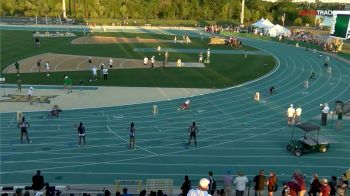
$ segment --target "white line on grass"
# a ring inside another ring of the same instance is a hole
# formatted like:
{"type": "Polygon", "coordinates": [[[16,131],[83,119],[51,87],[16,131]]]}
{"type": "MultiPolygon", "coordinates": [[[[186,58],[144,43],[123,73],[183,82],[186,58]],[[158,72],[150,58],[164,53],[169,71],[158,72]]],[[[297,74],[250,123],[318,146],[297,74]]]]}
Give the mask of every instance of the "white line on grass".
{"type": "Polygon", "coordinates": [[[59,63],[55,65],[54,70],[56,71],[59,66],[66,62],[70,60],[72,60],[79,57],[73,57],[75,56],[68,58],[67,58],[63,60],[59,63]]]}
{"type": "Polygon", "coordinates": [[[167,97],[166,93],[162,90],[162,88],[157,87],[157,90],[161,93],[164,98],[168,98],[167,97]]]}

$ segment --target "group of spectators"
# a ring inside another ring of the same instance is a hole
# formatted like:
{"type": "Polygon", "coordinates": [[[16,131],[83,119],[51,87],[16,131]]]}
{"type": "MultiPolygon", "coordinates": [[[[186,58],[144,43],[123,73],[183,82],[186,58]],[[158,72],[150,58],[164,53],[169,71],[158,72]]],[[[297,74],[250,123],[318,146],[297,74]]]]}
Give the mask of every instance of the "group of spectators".
{"type": "MultiPolygon", "coordinates": [[[[309,183],[309,191],[307,188],[305,176],[298,169],[294,172],[290,181],[283,182],[282,186],[279,190],[277,175],[273,172],[269,172],[269,176],[265,176],[264,170],[260,170],[258,174],[253,179],[253,183],[255,194],[255,196],[263,196],[266,188],[267,188],[268,196],[273,196],[275,192],[280,191],[282,196],[305,196],[307,191],[309,196],[345,196],[349,186],[344,173],[338,180],[336,176],[332,176],[330,182],[327,178],[318,179],[318,175],[315,173],[309,183]]],[[[246,188],[249,182],[248,178],[241,172],[234,178],[228,170],[223,177],[223,189],[217,189],[216,181],[213,175],[213,172],[209,171],[207,178],[200,179],[198,186],[192,186],[188,176],[185,176],[185,180],[181,187],[181,196],[196,196],[200,195],[205,196],[209,195],[218,196],[231,196],[229,195],[243,196],[247,188],[246,188]],[[233,194],[233,185],[235,185],[235,194],[233,194]]]]}
{"type": "Polygon", "coordinates": [[[312,32],[296,30],[292,30],[291,33],[292,33],[291,40],[304,42],[307,43],[317,45],[323,48],[324,51],[328,52],[332,52],[334,53],[338,51],[342,46],[342,42],[337,43],[327,42],[327,40],[323,40],[318,38],[318,36],[311,33],[312,32]]]}
{"type": "MultiPolygon", "coordinates": [[[[318,173],[313,175],[309,182],[307,180],[300,170],[296,170],[292,175],[291,180],[282,182],[279,184],[283,184],[281,188],[278,187],[278,180],[275,172],[270,171],[268,176],[265,176],[264,170],[260,170],[258,174],[252,179],[254,192],[254,196],[263,196],[267,188],[268,196],[272,196],[275,194],[285,196],[305,196],[306,192],[310,196],[345,196],[349,187],[347,176],[350,170],[339,177],[339,180],[336,176],[332,176],[329,180],[326,178],[319,179],[318,173]],[[309,190],[307,187],[307,181],[309,184],[309,190]],[[279,190],[280,194],[275,193],[279,190]]],[[[190,178],[186,174],[183,184],[182,183],[180,196],[229,196],[233,195],[240,196],[244,196],[250,185],[248,178],[240,171],[236,177],[232,176],[231,171],[227,171],[221,180],[223,183],[222,189],[218,189],[217,182],[212,171],[208,171],[208,177],[200,179],[198,185],[192,185],[190,178]],[[233,194],[233,184],[235,187],[235,194],[233,194]]],[[[35,196],[39,193],[43,194],[44,187],[46,187],[46,195],[54,195],[59,196],[62,192],[54,190],[50,190],[48,183],[44,181],[44,178],[39,169],[36,174],[32,178],[33,183],[31,187],[36,192],[35,196]]],[[[143,190],[137,195],[142,196],[150,195],[151,196],[167,196],[162,190],[155,191],[151,191],[147,194],[147,190],[143,190]]],[[[115,196],[132,196],[133,194],[128,193],[128,189],[124,187],[121,194],[118,190],[115,194],[115,196]]],[[[112,194],[109,190],[105,190],[103,194],[99,194],[97,195],[111,196],[112,194]]],[[[15,196],[21,195],[21,191],[16,191],[15,196]]],[[[5,193],[0,196],[9,196],[5,193]]],[[[86,192],[83,196],[89,196],[86,192]]],[[[29,192],[26,190],[27,195],[29,196],[29,192]]]]}
{"type": "Polygon", "coordinates": [[[215,25],[211,25],[209,26],[205,26],[205,32],[215,34],[213,33],[217,34],[221,32],[223,28],[222,26],[215,25]]]}
{"type": "Polygon", "coordinates": [[[48,17],[47,19],[43,17],[32,18],[24,17],[9,18],[4,17],[0,19],[1,24],[2,23],[13,24],[22,24],[26,25],[41,24],[61,24],[74,25],[75,23],[74,19],[70,20],[65,20],[62,18],[52,18],[48,17]]]}
{"type": "Polygon", "coordinates": [[[225,45],[228,45],[235,48],[240,48],[242,47],[242,43],[237,37],[233,37],[231,36],[232,37],[227,37],[225,40],[225,45]]]}

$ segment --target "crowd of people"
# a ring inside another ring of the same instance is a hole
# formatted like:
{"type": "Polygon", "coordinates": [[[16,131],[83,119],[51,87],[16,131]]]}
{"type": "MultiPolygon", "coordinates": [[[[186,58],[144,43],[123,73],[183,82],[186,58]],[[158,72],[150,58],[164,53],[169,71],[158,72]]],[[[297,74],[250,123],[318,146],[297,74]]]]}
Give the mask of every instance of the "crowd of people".
{"type": "Polygon", "coordinates": [[[290,38],[291,40],[298,41],[310,44],[317,45],[321,47],[322,47],[325,52],[330,52],[334,53],[340,50],[343,44],[341,41],[337,42],[321,39],[318,38],[320,37],[308,31],[298,30],[293,30],[291,31],[292,35],[290,38]]]}
{"type": "MultiPolygon", "coordinates": [[[[255,177],[249,180],[247,176],[242,172],[238,172],[236,176],[233,176],[230,170],[227,170],[225,174],[219,179],[214,177],[214,173],[211,171],[208,172],[208,176],[200,179],[197,185],[192,183],[188,175],[184,176],[184,181],[180,188],[180,196],[232,196],[230,195],[242,196],[247,195],[247,192],[254,191],[254,196],[262,196],[267,194],[269,196],[277,195],[288,196],[304,196],[307,194],[310,196],[346,196],[349,187],[350,169],[338,177],[336,176],[332,176],[328,179],[324,177],[320,178],[317,173],[314,173],[310,179],[299,170],[295,170],[291,176],[290,180],[282,181],[278,181],[278,176],[271,170],[267,176],[262,168],[255,177]],[[220,187],[217,183],[220,182],[220,187]]],[[[32,186],[25,188],[28,190],[34,190],[35,194],[33,195],[43,195],[44,191],[47,195],[58,196],[62,193],[54,187],[50,187],[48,182],[45,182],[40,170],[37,170],[37,172],[32,178],[32,186]]],[[[148,195],[153,196],[167,196],[162,190],[151,191],[147,194],[147,190],[143,190],[137,195],[144,196],[148,195]]],[[[124,186],[122,194],[117,190],[114,196],[131,196],[135,194],[128,193],[128,189],[124,186]]],[[[112,194],[109,190],[105,190],[103,193],[97,195],[111,196],[112,194]]],[[[20,196],[17,190],[15,196],[20,196]]],[[[0,196],[8,196],[8,194],[6,193],[0,196]]],[[[29,191],[26,191],[27,195],[29,196],[29,191]]],[[[86,192],[84,196],[89,196],[86,192]]]]}
{"type": "Polygon", "coordinates": [[[242,46],[242,44],[241,39],[240,41],[237,37],[233,36],[230,36],[232,37],[227,37],[225,40],[225,45],[228,45],[235,48],[241,48],[242,46]]]}
{"type": "Polygon", "coordinates": [[[234,195],[239,196],[243,196],[250,187],[254,190],[254,195],[259,196],[266,195],[263,193],[267,192],[268,196],[272,196],[275,194],[285,196],[303,196],[307,194],[310,196],[336,196],[334,195],[345,196],[349,185],[345,173],[338,178],[336,176],[332,176],[329,181],[327,178],[318,179],[318,174],[313,174],[312,178],[308,181],[305,175],[302,174],[300,170],[296,170],[292,175],[291,180],[278,183],[277,175],[273,172],[269,172],[269,176],[265,176],[264,170],[260,170],[258,174],[252,179],[251,184],[246,175],[239,171],[236,177],[232,176],[230,171],[226,172],[222,179],[223,184],[222,189],[217,189],[216,181],[213,176],[213,172],[209,171],[207,178],[200,179],[198,186],[192,186],[188,176],[185,176],[185,180],[181,187],[181,195],[194,196],[202,195],[227,196],[234,195]],[[235,194],[232,193],[235,185],[235,194]],[[278,184],[282,184],[281,188],[278,187],[278,184]],[[280,194],[276,193],[280,191],[280,194]]]}
{"type": "Polygon", "coordinates": [[[223,30],[223,27],[218,25],[212,25],[208,26],[205,26],[204,30],[206,31],[204,32],[215,34],[213,33],[218,34],[223,30]]]}

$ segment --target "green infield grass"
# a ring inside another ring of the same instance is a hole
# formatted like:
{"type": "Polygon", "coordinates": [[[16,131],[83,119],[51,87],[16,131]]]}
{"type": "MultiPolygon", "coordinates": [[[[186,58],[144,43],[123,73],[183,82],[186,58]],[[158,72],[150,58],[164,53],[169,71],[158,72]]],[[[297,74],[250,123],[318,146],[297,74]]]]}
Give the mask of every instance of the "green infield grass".
{"type": "MultiPolygon", "coordinates": [[[[109,79],[106,81],[99,80],[94,83],[87,82],[91,75],[90,71],[52,72],[49,78],[45,76],[45,73],[35,73],[21,74],[23,84],[63,84],[63,76],[66,74],[72,78],[75,85],[79,84],[80,81],[84,81],[84,85],[124,86],[165,87],[222,88],[243,83],[266,74],[272,70],[275,65],[275,61],[273,57],[265,55],[260,56],[256,55],[249,55],[246,60],[243,54],[212,54],[210,59],[212,63],[206,64],[206,68],[176,68],[172,67],[149,69],[133,69],[109,70],[109,79]]],[[[133,52],[133,48],[156,48],[159,44],[163,48],[200,49],[206,50],[209,46],[212,50],[239,50],[223,45],[208,45],[208,39],[191,38],[193,44],[153,43],[134,43],[106,44],[72,45],[71,41],[76,38],[41,38],[41,47],[36,49],[32,32],[22,31],[1,31],[1,70],[17,60],[48,52],[66,54],[107,57],[139,59],[141,63],[144,56],[151,56],[153,53],[133,52]]],[[[153,34],[136,33],[104,33],[94,35],[106,36],[151,38],[172,40],[174,36],[153,34]]],[[[187,62],[197,62],[198,58],[198,54],[192,53],[171,53],[169,56],[169,61],[175,62],[178,57],[187,62]]],[[[16,74],[2,74],[8,83],[16,83],[16,74]]],[[[243,46],[240,50],[253,51],[257,49],[247,46],[243,46]]]]}

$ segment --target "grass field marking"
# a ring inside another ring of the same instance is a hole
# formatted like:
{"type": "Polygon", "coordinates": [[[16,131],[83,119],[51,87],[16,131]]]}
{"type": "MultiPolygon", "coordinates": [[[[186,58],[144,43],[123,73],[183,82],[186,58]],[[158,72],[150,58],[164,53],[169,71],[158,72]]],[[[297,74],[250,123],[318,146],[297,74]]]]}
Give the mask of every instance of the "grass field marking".
{"type": "MultiPolygon", "coordinates": [[[[127,144],[130,142],[128,141],[112,130],[109,126],[110,125],[106,125],[106,129],[114,135],[119,138],[126,142],[127,144]]],[[[158,156],[158,154],[146,149],[147,148],[144,148],[138,145],[134,145],[137,147],[141,149],[154,155],[158,156]]]]}
{"type": "MultiPolygon", "coordinates": [[[[250,81],[246,82],[242,84],[237,85],[223,89],[219,89],[213,92],[203,93],[203,95],[208,95],[219,92],[238,88],[239,87],[245,86],[252,83],[259,81],[267,77],[268,77],[274,73],[279,69],[280,65],[280,61],[277,57],[277,56],[272,53],[258,47],[255,47],[266,52],[270,54],[273,56],[277,63],[277,64],[274,69],[270,72],[260,77],[250,81]]],[[[88,109],[105,108],[110,108],[110,106],[105,106],[107,107],[93,107],[77,108],[74,110],[78,109],[80,110],[84,109],[88,109]]],[[[159,100],[157,101],[151,101],[143,102],[136,104],[138,105],[146,103],[156,103],[160,102],[159,100]]],[[[132,104],[128,103],[130,104],[125,104],[115,105],[118,106],[126,106],[135,105],[133,102],[132,104]]],[[[180,100],[187,97],[177,97],[179,98],[169,99],[172,100],[180,100]]],[[[191,95],[193,96],[188,96],[188,98],[191,98],[197,96],[199,95],[191,95]]],[[[70,109],[65,109],[68,110],[72,110],[70,109]]],[[[166,99],[165,101],[167,101],[166,99]]]]}
{"type": "MultiPolygon", "coordinates": [[[[41,58],[39,57],[47,54],[50,54],[48,53],[41,53],[43,54],[39,54],[25,58],[18,61],[20,64],[22,60],[23,61],[31,58],[37,57],[35,58],[41,58]]],[[[7,73],[8,71],[6,70],[11,68],[11,66],[7,65],[9,66],[6,66],[2,72],[3,73],[7,73]]],[[[33,67],[35,67],[36,64],[34,64],[32,68],[31,70],[32,72],[33,67]]]]}
{"type": "Polygon", "coordinates": [[[80,70],[80,65],[82,65],[85,61],[86,63],[86,59],[84,59],[79,63],[77,64],[76,69],[79,70],[80,70]]]}
{"type": "MultiPolygon", "coordinates": [[[[50,57],[45,57],[45,59],[40,59],[42,60],[40,66],[41,68],[42,66],[42,72],[45,72],[46,71],[45,66],[46,63],[51,61],[53,60],[51,59],[62,58],[58,55],[54,54],[50,52],[49,53],[45,53],[45,55],[47,55],[50,57]]],[[[35,64],[31,67],[30,72],[33,72],[33,69],[38,66],[35,64]]],[[[50,63],[49,63],[49,67],[51,67],[49,70],[49,71],[52,70],[52,64],[50,63]]],[[[34,58],[32,57],[34,56],[30,57],[30,58],[34,58]]],[[[41,58],[43,58],[42,56],[41,58]]]]}
{"type": "Polygon", "coordinates": [[[157,90],[161,93],[164,98],[168,98],[167,97],[166,93],[161,89],[163,88],[157,87],[157,90]]]}
{"type": "Polygon", "coordinates": [[[191,92],[189,90],[185,88],[181,88],[181,90],[188,94],[191,92]]]}
{"type": "Polygon", "coordinates": [[[79,58],[79,56],[67,55],[69,56],[65,58],[66,57],[63,57],[64,59],[62,61],[55,65],[54,70],[57,71],[57,68],[62,64],[70,60],[72,60],[78,58],[79,58]]]}

